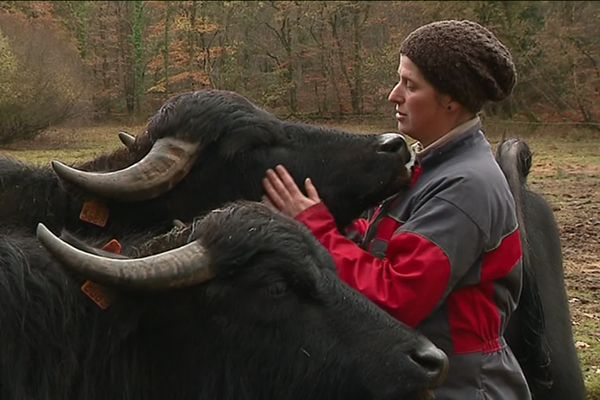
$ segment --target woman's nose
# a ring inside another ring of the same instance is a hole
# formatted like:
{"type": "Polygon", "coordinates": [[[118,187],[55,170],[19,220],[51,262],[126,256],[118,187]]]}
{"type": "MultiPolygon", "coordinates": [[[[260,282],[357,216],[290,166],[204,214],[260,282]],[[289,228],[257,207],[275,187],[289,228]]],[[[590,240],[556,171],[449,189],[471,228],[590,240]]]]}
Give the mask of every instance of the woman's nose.
{"type": "Polygon", "coordinates": [[[404,99],[403,97],[402,90],[400,83],[397,83],[393,88],[390,93],[387,100],[393,103],[402,103],[404,99]]]}

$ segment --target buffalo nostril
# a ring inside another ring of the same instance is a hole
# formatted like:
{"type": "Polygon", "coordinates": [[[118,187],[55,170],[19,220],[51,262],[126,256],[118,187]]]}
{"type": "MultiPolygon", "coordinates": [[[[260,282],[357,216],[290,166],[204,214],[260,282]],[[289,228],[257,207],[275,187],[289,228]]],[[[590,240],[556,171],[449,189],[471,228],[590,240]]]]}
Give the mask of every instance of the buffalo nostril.
{"type": "Polygon", "coordinates": [[[395,133],[385,133],[378,136],[378,150],[381,152],[391,153],[395,153],[399,154],[402,158],[402,162],[405,164],[409,162],[411,158],[411,154],[409,150],[407,142],[403,136],[395,133]]]}
{"type": "Polygon", "coordinates": [[[448,359],[445,353],[431,343],[423,342],[418,345],[414,351],[410,354],[410,358],[424,369],[433,386],[439,386],[446,378],[448,371],[448,359]]]}
{"type": "Polygon", "coordinates": [[[403,136],[398,134],[392,133],[385,133],[378,136],[379,151],[386,152],[397,152],[408,148],[406,141],[403,136]]]}

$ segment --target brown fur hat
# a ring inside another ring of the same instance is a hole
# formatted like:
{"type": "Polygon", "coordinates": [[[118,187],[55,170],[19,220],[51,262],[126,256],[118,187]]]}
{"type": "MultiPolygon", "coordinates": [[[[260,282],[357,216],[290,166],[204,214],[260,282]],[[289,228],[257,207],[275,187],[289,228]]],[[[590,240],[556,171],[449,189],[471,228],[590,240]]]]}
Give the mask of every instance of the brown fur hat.
{"type": "Polygon", "coordinates": [[[420,70],[426,79],[440,92],[448,95],[471,111],[478,112],[486,101],[500,101],[510,94],[516,82],[516,71],[509,50],[487,29],[474,22],[449,20],[427,24],[413,31],[402,43],[400,53],[408,57],[420,70]]]}

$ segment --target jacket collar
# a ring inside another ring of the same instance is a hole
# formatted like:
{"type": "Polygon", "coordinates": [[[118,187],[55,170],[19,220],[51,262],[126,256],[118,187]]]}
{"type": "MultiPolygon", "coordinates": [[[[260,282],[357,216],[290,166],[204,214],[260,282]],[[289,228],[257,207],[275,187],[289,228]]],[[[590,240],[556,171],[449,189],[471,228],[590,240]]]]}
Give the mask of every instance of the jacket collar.
{"type": "Polygon", "coordinates": [[[469,120],[454,128],[437,140],[426,147],[423,147],[421,143],[417,142],[412,145],[412,148],[415,154],[416,161],[420,163],[437,155],[444,153],[451,148],[457,143],[481,130],[481,123],[480,118],[477,116],[469,120]]]}

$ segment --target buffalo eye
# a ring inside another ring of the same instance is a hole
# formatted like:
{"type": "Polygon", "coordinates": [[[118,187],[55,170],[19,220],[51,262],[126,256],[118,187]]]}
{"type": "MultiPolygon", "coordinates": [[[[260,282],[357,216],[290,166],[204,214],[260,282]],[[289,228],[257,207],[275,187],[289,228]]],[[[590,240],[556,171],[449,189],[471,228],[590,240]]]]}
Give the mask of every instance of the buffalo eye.
{"type": "Polygon", "coordinates": [[[271,284],[267,287],[267,293],[269,297],[275,298],[279,298],[283,296],[287,293],[287,286],[285,282],[281,281],[278,281],[271,284]]]}

